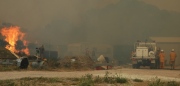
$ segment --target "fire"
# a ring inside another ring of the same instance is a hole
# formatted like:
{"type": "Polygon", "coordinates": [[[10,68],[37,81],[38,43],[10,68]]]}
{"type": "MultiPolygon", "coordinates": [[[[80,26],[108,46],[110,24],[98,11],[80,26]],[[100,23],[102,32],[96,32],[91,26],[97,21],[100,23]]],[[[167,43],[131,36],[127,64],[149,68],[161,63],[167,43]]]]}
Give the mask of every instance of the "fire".
{"type": "Polygon", "coordinates": [[[27,55],[29,55],[29,49],[27,47],[27,42],[28,41],[24,40],[25,33],[24,33],[20,31],[20,27],[16,26],[12,26],[10,27],[6,27],[2,28],[0,32],[2,35],[3,36],[5,37],[5,41],[9,43],[10,44],[6,46],[6,50],[7,49],[11,51],[17,53],[21,51],[25,53],[27,55]],[[25,49],[17,50],[16,47],[17,44],[15,43],[19,40],[23,41],[23,46],[25,46],[25,49]]]}

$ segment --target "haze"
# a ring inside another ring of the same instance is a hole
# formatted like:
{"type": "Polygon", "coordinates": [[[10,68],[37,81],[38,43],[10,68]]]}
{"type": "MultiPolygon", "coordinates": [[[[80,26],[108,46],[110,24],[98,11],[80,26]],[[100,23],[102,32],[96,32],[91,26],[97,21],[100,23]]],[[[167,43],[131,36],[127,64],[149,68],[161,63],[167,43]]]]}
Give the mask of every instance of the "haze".
{"type": "Polygon", "coordinates": [[[163,37],[179,37],[180,27],[180,6],[179,0],[119,0],[0,0],[0,22],[1,26],[8,23],[15,25],[17,25],[21,27],[23,31],[27,33],[27,39],[31,42],[47,43],[50,42],[55,45],[73,43],[83,42],[96,43],[103,43],[117,45],[133,44],[134,41],[139,40],[143,40],[147,39],[152,36],[163,37]]]}

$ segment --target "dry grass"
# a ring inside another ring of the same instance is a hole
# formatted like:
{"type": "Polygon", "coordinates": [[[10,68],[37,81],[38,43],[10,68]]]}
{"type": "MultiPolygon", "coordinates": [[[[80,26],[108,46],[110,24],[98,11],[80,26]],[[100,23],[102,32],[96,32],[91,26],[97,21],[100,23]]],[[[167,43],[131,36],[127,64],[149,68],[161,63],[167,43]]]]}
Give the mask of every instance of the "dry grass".
{"type": "Polygon", "coordinates": [[[20,70],[16,65],[0,65],[0,71],[9,71],[20,70]]]}
{"type": "Polygon", "coordinates": [[[0,86],[108,86],[127,86],[180,86],[180,84],[179,82],[171,81],[166,82],[164,81],[159,80],[161,79],[156,79],[156,80],[149,82],[151,81],[143,81],[142,83],[140,79],[130,79],[124,78],[120,76],[111,76],[109,72],[106,72],[105,76],[104,77],[94,76],[91,74],[86,74],[83,76],[79,78],[60,78],[56,77],[52,78],[42,77],[33,77],[35,78],[28,77],[17,79],[4,80],[0,80],[0,86]]]}
{"type": "Polygon", "coordinates": [[[105,76],[100,78],[100,76],[98,81],[96,76],[94,78],[92,74],[87,74],[85,75],[80,78],[56,78],[58,77],[53,78],[37,77],[34,78],[28,77],[18,79],[4,80],[0,80],[0,86],[43,86],[41,85],[46,86],[69,86],[73,85],[78,86],[103,86],[105,84],[111,84],[113,85],[124,84],[128,83],[128,81],[126,78],[123,78],[124,79],[119,81],[125,81],[123,80],[127,81],[127,82],[119,83],[117,80],[117,78],[121,78],[122,77],[111,77],[107,74],[110,74],[108,73],[107,72],[105,76]],[[112,79],[111,83],[106,81],[107,77],[110,81],[112,79]]]}

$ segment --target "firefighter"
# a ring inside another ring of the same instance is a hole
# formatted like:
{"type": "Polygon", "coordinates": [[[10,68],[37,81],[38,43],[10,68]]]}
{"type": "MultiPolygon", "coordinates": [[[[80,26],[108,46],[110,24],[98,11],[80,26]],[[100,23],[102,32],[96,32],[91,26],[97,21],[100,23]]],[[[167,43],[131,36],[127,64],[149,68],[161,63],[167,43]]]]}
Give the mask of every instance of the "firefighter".
{"type": "Polygon", "coordinates": [[[45,50],[43,45],[39,48],[39,52],[41,59],[43,57],[44,53],[45,50]]]}
{"type": "Polygon", "coordinates": [[[175,67],[175,60],[177,56],[175,52],[174,53],[174,49],[172,49],[170,53],[170,63],[171,69],[174,69],[175,67]]]}
{"type": "Polygon", "coordinates": [[[159,56],[160,52],[160,48],[158,48],[156,53],[155,56],[155,65],[158,70],[160,67],[160,59],[159,61],[160,57],[159,56]]]}
{"type": "Polygon", "coordinates": [[[163,50],[162,49],[159,55],[160,63],[160,68],[163,69],[164,67],[164,65],[165,55],[163,50]]]}
{"type": "Polygon", "coordinates": [[[39,57],[40,50],[38,49],[40,48],[36,48],[36,56],[39,57]]]}

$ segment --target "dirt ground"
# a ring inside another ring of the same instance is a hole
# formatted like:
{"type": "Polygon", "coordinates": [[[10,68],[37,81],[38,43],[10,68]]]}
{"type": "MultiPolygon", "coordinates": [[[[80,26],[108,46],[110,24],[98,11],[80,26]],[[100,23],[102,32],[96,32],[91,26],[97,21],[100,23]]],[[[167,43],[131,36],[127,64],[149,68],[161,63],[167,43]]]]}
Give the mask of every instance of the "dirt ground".
{"type": "Polygon", "coordinates": [[[166,81],[180,81],[180,69],[173,70],[167,69],[155,69],[143,68],[139,69],[125,68],[118,67],[110,70],[99,70],[81,71],[74,71],[70,72],[62,71],[31,71],[27,70],[13,71],[0,72],[0,80],[10,79],[14,79],[26,77],[51,77],[66,78],[70,78],[81,77],[86,74],[93,74],[93,76],[98,76],[103,77],[107,71],[113,76],[114,75],[118,75],[126,78],[133,79],[140,79],[150,81],[154,79],[155,78],[159,78],[166,81]]]}

